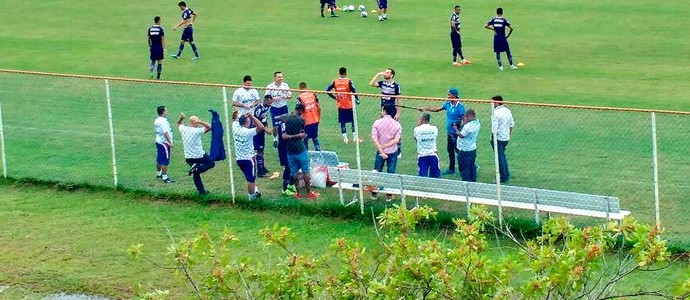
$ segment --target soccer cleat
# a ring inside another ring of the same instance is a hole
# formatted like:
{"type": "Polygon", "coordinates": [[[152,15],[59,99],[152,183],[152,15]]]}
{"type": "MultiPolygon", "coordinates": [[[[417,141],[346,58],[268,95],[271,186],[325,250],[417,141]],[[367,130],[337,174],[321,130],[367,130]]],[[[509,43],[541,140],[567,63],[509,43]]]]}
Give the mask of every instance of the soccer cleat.
{"type": "Polygon", "coordinates": [[[260,171],[257,176],[263,178],[268,177],[269,175],[269,171],[265,170],[264,171],[260,171]]]}
{"type": "Polygon", "coordinates": [[[196,173],[197,168],[197,164],[195,163],[191,165],[189,169],[188,176],[191,176],[195,171],[196,173]]]}
{"type": "Polygon", "coordinates": [[[330,18],[331,16],[332,18],[335,17],[339,17],[339,16],[335,14],[331,14],[330,18]]]}
{"type": "Polygon", "coordinates": [[[460,62],[464,65],[468,65],[472,63],[468,60],[464,59],[460,62]]]}
{"type": "Polygon", "coordinates": [[[278,142],[279,141],[275,140],[273,142],[273,148],[276,148],[277,150],[278,146],[278,142]]]}
{"type": "Polygon", "coordinates": [[[285,190],[281,192],[282,196],[290,197],[295,195],[295,192],[292,191],[288,189],[285,190]]]}
{"type": "Polygon", "coordinates": [[[153,80],[154,76],[154,74],[152,71],[149,76],[149,80],[153,80]]]}
{"type": "Polygon", "coordinates": [[[518,67],[513,65],[510,65],[510,69],[513,70],[514,70],[518,69],[518,67]]]}
{"type": "Polygon", "coordinates": [[[316,199],[321,195],[317,192],[313,191],[309,193],[306,196],[307,199],[312,199],[310,200],[316,199]]]}
{"type": "Polygon", "coordinates": [[[384,20],[382,16],[379,16],[378,19],[378,21],[383,21],[384,20]]]}
{"type": "Polygon", "coordinates": [[[448,169],[444,171],[443,174],[444,175],[452,175],[456,173],[456,171],[454,170],[448,169]]]}
{"type": "Polygon", "coordinates": [[[296,199],[301,199],[302,197],[303,196],[299,193],[294,193],[293,197],[296,199]]]}
{"type": "Polygon", "coordinates": [[[457,67],[462,66],[462,64],[458,62],[452,62],[453,67],[454,66],[459,66],[457,67]]]}
{"type": "Polygon", "coordinates": [[[502,66],[500,66],[497,68],[501,71],[503,71],[504,70],[502,66]]]}
{"type": "Polygon", "coordinates": [[[343,142],[346,144],[350,143],[349,142],[349,140],[346,136],[344,137],[343,138],[343,142]]]}
{"type": "Polygon", "coordinates": [[[387,20],[387,14],[383,14],[382,17],[384,20],[387,20]]]}
{"type": "Polygon", "coordinates": [[[290,192],[296,193],[297,191],[297,189],[295,185],[288,185],[287,188],[287,190],[292,191],[290,192]]]}
{"type": "Polygon", "coordinates": [[[174,59],[178,59],[179,57],[179,56],[175,54],[171,54],[171,57],[174,59]]]}
{"type": "Polygon", "coordinates": [[[194,61],[201,59],[200,58],[199,56],[195,56],[190,59],[194,61]]]}
{"type": "Polygon", "coordinates": [[[174,183],[175,181],[169,178],[165,178],[167,179],[163,179],[162,182],[167,183],[174,183]]]}
{"type": "Polygon", "coordinates": [[[161,177],[162,179],[162,175],[157,175],[156,178],[160,179],[161,177]]]}

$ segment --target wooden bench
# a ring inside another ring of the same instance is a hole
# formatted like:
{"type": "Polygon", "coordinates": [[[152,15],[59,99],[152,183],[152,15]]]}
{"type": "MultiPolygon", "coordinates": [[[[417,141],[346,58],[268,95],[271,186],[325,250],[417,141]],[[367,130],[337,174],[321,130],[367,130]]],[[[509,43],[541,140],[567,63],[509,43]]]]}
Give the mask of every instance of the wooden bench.
{"type": "Polygon", "coordinates": [[[344,190],[360,190],[359,184],[377,187],[376,192],[390,194],[399,195],[404,205],[406,197],[415,197],[418,205],[419,198],[426,198],[462,202],[466,203],[468,210],[471,204],[477,204],[529,210],[533,210],[535,221],[539,223],[539,213],[543,212],[602,218],[609,220],[620,220],[631,213],[620,209],[620,200],[615,197],[522,187],[501,185],[501,201],[498,200],[498,186],[494,184],[469,182],[455,180],[432,178],[400,174],[378,173],[380,172],[329,167],[329,173],[332,181],[337,182],[333,187],[339,189],[340,201],[345,205],[349,205],[359,202],[363,208],[363,200],[355,197],[351,202],[346,204],[344,200],[344,190]]]}

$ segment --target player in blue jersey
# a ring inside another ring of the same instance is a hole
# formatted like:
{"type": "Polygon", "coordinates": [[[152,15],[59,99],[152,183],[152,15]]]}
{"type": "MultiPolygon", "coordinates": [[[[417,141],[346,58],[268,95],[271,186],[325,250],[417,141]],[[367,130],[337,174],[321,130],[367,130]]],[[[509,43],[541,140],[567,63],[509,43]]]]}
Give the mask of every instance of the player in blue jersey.
{"type": "Polygon", "coordinates": [[[320,0],[320,3],[321,17],[325,17],[324,12],[324,8],[327,4],[331,14],[329,15],[332,17],[338,17],[335,13],[336,7],[335,0],[320,0]]]}
{"type": "Polygon", "coordinates": [[[266,128],[265,132],[261,132],[254,136],[254,149],[257,153],[256,158],[258,174],[259,177],[266,177],[269,172],[265,165],[264,155],[265,141],[265,133],[271,134],[271,132],[268,128],[268,114],[270,110],[273,99],[271,95],[265,95],[263,102],[259,103],[255,108],[254,106],[253,114],[264,126],[266,128]]]}
{"type": "Polygon", "coordinates": [[[450,37],[452,45],[453,50],[452,57],[453,55],[453,60],[452,64],[455,66],[460,66],[470,64],[470,61],[466,60],[463,54],[462,49],[462,45],[460,31],[460,17],[461,9],[459,5],[454,6],[454,11],[450,18],[450,37]],[[458,54],[462,60],[459,63],[457,60],[458,54]]]}
{"type": "Polygon", "coordinates": [[[377,0],[378,8],[379,8],[378,13],[378,21],[382,21],[387,20],[387,16],[388,0],[377,0]]]}
{"type": "Polygon", "coordinates": [[[165,43],[164,32],[163,27],[160,26],[160,17],[156,16],[154,19],[154,24],[149,28],[147,33],[148,37],[148,43],[150,50],[150,61],[149,72],[150,74],[149,79],[153,79],[154,74],[153,72],[157,62],[157,74],[156,79],[160,79],[162,71],[162,64],[164,57],[165,47],[166,49],[165,43]]]}
{"type": "Polygon", "coordinates": [[[184,27],[184,29],[181,38],[179,49],[177,53],[170,56],[175,59],[180,57],[184,48],[185,42],[189,43],[195,55],[192,59],[194,60],[199,59],[199,54],[196,46],[194,42],[192,25],[196,21],[197,13],[187,6],[187,5],[184,1],[178,2],[178,6],[182,12],[182,20],[176,25],[171,30],[175,30],[180,27],[184,27]]]}
{"type": "Polygon", "coordinates": [[[496,55],[496,58],[500,71],[503,71],[502,60],[501,62],[500,52],[506,52],[507,57],[510,65],[511,70],[517,69],[517,67],[513,64],[513,60],[508,42],[508,39],[512,33],[513,29],[509,21],[503,17],[503,9],[499,7],[496,11],[497,16],[491,19],[485,26],[485,28],[494,32],[494,37],[493,48],[496,55]],[[509,30],[508,35],[505,31],[507,27],[509,30]]]}

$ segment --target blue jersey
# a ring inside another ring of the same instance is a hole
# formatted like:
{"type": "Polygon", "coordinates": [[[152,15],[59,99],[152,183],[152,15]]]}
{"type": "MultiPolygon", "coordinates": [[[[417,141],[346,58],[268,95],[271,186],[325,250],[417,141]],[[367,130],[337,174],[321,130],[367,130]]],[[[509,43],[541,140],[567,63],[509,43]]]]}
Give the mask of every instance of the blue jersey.
{"type": "Polygon", "coordinates": [[[447,101],[443,104],[442,109],[446,111],[446,126],[447,132],[451,134],[455,134],[455,129],[453,128],[453,124],[457,124],[460,126],[459,129],[461,128],[462,119],[465,113],[465,108],[462,103],[461,104],[458,100],[454,106],[451,101],[447,101]]]}
{"type": "Polygon", "coordinates": [[[149,43],[151,49],[163,49],[163,46],[162,41],[164,36],[164,32],[163,28],[159,25],[153,25],[148,29],[148,33],[149,43]]]}
{"type": "Polygon", "coordinates": [[[253,112],[254,116],[262,122],[262,124],[267,125],[267,120],[269,111],[271,107],[272,106],[264,106],[264,103],[262,102],[255,107],[253,112]]]}
{"type": "Polygon", "coordinates": [[[401,94],[400,87],[398,83],[394,81],[390,84],[385,81],[378,81],[378,85],[381,91],[381,106],[387,105],[395,105],[396,96],[401,94]]]}
{"type": "MultiPolygon", "coordinates": [[[[453,13],[450,18],[450,20],[457,31],[459,34],[460,28],[460,16],[457,14],[453,13]]],[[[455,32],[455,30],[451,29],[451,32],[455,32]]]]}
{"type": "MultiPolygon", "coordinates": [[[[189,20],[193,17],[194,13],[192,9],[190,8],[186,8],[182,13],[182,19],[185,20],[189,20]]],[[[191,27],[192,25],[190,24],[185,27],[191,27]]]]}
{"type": "Polygon", "coordinates": [[[505,28],[509,26],[511,26],[510,22],[502,17],[495,17],[490,20],[486,25],[493,26],[495,33],[494,39],[497,40],[495,39],[505,40],[506,38],[505,28]]]}

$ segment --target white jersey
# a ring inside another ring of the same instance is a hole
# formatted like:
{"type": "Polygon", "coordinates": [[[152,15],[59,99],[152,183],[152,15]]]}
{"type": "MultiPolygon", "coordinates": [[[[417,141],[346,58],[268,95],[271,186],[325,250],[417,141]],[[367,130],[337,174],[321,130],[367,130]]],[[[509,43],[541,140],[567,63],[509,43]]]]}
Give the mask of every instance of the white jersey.
{"type": "Polygon", "coordinates": [[[438,127],[428,124],[423,124],[414,128],[414,136],[416,140],[417,144],[417,152],[419,157],[428,156],[437,154],[437,147],[438,127]]]}
{"type": "Polygon", "coordinates": [[[234,121],[232,125],[233,127],[233,131],[235,151],[236,160],[251,160],[256,153],[254,149],[253,141],[253,137],[257,135],[257,131],[256,128],[247,128],[240,125],[238,121],[234,121]]]}
{"type": "Polygon", "coordinates": [[[515,127],[515,123],[511,112],[506,106],[501,105],[494,108],[494,112],[492,118],[492,133],[496,133],[497,140],[502,141],[509,141],[511,128],[515,127]]]}
{"type": "Polygon", "coordinates": [[[266,94],[273,96],[273,102],[271,106],[276,108],[280,108],[286,106],[288,100],[292,95],[290,88],[288,84],[283,81],[279,86],[274,83],[276,82],[271,82],[266,88],[266,94]]]}
{"type": "Polygon", "coordinates": [[[181,134],[181,137],[183,141],[184,155],[186,159],[200,158],[205,155],[202,145],[202,137],[205,132],[205,127],[193,127],[180,124],[178,128],[181,134]]]}
{"type": "Polygon", "coordinates": [[[165,136],[165,132],[169,134],[170,139],[171,143],[173,139],[173,134],[170,123],[167,118],[160,116],[155,119],[154,123],[155,137],[155,143],[162,144],[167,143],[167,140],[165,136]]]}
{"type": "MultiPolygon", "coordinates": [[[[257,90],[253,88],[247,89],[242,87],[235,90],[233,94],[232,99],[233,103],[240,104],[251,104],[260,99],[259,94],[257,90]]],[[[253,106],[250,108],[238,107],[239,115],[244,115],[249,112],[253,112],[253,106]]]]}

